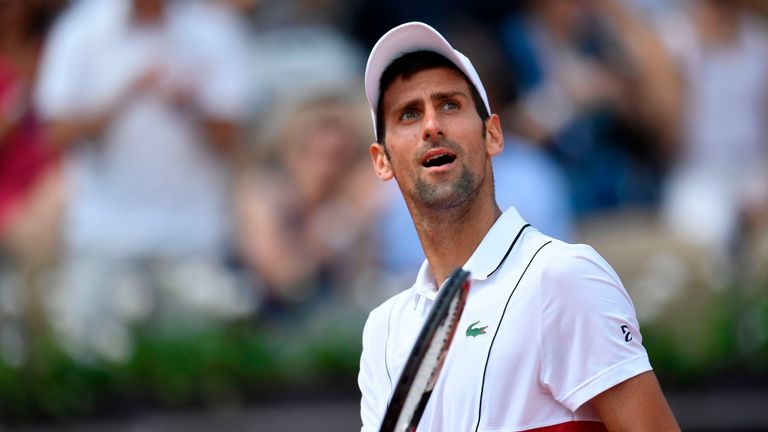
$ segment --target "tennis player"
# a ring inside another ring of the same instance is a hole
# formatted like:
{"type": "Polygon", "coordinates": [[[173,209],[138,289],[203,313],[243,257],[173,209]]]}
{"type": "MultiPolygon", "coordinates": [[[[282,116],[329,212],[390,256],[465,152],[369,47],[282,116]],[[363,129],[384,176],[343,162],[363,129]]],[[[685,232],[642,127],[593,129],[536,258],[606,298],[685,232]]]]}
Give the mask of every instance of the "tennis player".
{"type": "Polygon", "coordinates": [[[362,431],[377,431],[401,371],[439,289],[453,268],[460,266],[471,272],[472,285],[464,312],[441,373],[419,424],[418,431],[674,431],[679,429],[661,391],[643,346],[633,305],[615,271],[587,245],[573,245],[548,237],[526,223],[513,207],[502,212],[495,201],[491,158],[501,153],[504,144],[499,117],[491,111],[484,87],[469,59],[457,51],[433,28],[415,21],[392,29],[375,44],[367,63],[365,86],[372,113],[377,141],[369,147],[376,174],[384,181],[395,179],[406,202],[426,257],[413,286],[372,311],[364,328],[360,375],[362,431]]]}

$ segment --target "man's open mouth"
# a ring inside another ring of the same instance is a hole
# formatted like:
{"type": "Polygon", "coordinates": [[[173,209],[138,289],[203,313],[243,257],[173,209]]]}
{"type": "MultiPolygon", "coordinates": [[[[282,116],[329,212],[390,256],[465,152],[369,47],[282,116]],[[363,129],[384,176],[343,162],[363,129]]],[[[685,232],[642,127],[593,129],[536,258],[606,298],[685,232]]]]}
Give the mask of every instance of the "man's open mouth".
{"type": "Polygon", "coordinates": [[[444,152],[446,153],[442,153],[431,155],[422,162],[422,166],[426,168],[437,167],[452,163],[456,158],[456,156],[450,153],[444,152]]]}

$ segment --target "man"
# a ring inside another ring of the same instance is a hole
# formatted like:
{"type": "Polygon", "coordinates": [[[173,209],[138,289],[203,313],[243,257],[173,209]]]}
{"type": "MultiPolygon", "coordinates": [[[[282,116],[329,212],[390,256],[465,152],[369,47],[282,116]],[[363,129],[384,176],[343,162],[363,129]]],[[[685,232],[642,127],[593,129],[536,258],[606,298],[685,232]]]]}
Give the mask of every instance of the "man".
{"type": "Polygon", "coordinates": [[[472,286],[457,334],[420,423],[419,431],[535,430],[540,431],[657,431],[678,430],[643,348],[634,309],[617,275],[593,249],[584,245],[570,245],[544,235],[525,223],[513,207],[502,213],[495,201],[491,158],[503,150],[503,139],[498,115],[492,113],[482,84],[470,61],[452,47],[437,31],[422,23],[408,23],[391,30],[378,41],[369,58],[364,81],[378,140],[369,147],[375,170],[381,180],[396,180],[408,207],[427,258],[414,285],[371,312],[364,330],[359,384],[362,392],[361,413],[364,431],[378,430],[395,384],[439,288],[453,268],[460,265],[472,273],[472,286]]]}
{"type": "MultiPolygon", "coordinates": [[[[245,115],[244,55],[235,18],[223,5],[207,1],[125,0],[75,2],[60,20],[48,40],[37,90],[37,101],[53,141],[66,150],[72,190],[64,228],[65,254],[63,280],[55,295],[61,296],[54,322],[73,355],[121,360],[129,353],[130,343],[126,323],[148,317],[156,297],[163,300],[171,294],[181,301],[227,298],[234,283],[221,258],[226,251],[229,233],[229,188],[239,126],[245,115]],[[163,287],[163,298],[153,289],[163,287]]],[[[203,311],[219,310],[207,304],[203,311]]]]}

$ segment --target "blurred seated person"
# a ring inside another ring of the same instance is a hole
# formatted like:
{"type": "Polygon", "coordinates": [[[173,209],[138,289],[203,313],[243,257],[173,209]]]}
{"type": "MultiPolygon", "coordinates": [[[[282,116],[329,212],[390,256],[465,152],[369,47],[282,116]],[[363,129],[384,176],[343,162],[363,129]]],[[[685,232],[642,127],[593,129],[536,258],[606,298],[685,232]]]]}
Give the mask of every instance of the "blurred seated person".
{"type": "Polygon", "coordinates": [[[249,182],[243,185],[238,198],[239,210],[239,243],[245,263],[265,286],[266,313],[277,316],[320,303],[331,301],[349,301],[374,263],[373,217],[381,199],[379,185],[369,168],[366,150],[369,139],[364,131],[368,125],[362,106],[342,93],[325,95],[288,97],[275,117],[266,119],[267,132],[249,182]]]}

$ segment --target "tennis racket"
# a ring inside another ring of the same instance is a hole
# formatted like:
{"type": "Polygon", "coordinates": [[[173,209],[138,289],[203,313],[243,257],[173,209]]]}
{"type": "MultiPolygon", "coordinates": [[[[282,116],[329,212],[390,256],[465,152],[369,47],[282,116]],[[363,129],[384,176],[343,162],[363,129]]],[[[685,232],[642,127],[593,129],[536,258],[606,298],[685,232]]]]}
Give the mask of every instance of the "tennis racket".
{"type": "Polygon", "coordinates": [[[393,394],[381,425],[380,432],[406,432],[415,431],[438,377],[459,322],[469,291],[469,273],[459,267],[454,270],[439,292],[432,308],[408,358],[393,394]]]}

